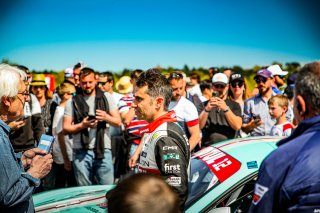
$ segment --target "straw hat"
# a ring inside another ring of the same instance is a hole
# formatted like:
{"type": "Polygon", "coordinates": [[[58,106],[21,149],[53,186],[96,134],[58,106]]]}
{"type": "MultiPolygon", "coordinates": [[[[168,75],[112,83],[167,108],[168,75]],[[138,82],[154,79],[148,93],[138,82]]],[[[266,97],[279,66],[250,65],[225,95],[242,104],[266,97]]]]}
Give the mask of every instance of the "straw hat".
{"type": "Polygon", "coordinates": [[[119,79],[119,80],[116,84],[116,89],[117,89],[119,93],[126,94],[132,92],[133,88],[133,86],[130,81],[132,79],[128,76],[124,76],[119,79]]]}
{"type": "Polygon", "coordinates": [[[45,75],[43,74],[33,74],[32,77],[31,86],[47,86],[46,82],[45,81],[45,75]]]}

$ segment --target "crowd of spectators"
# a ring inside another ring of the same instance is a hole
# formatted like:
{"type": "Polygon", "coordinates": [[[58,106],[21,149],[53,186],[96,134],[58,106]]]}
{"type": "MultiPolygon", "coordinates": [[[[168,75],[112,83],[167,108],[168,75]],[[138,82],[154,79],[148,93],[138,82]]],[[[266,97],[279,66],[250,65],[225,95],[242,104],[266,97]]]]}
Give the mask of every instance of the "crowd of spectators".
{"type": "MultiPolygon", "coordinates": [[[[148,119],[143,117],[137,107],[130,107],[140,102],[134,93],[138,90],[136,83],[143,71],[138,69],[133,71],[130,76],[122,76],[116,83],[112,72],[98,72],[82,63],[78,63],[65,71],[65,79],[54,91],[50,91],[46,82],[44,74],[35,73],[31,74],[28,68],[24,66],[18,66],[13,69],[20,73],[22,85],[25,89],[22,114],[15,119],[3,120],[11,129],[8,135],[14,153],[27,153],[36,147],[42,134],[53,135],[56,140],[53,146],[52,154],[53,162],[51,171],[45,171],[35,177],[41,178],[41,187],[36,190],[41,191],[74,186],[83,186],[95,184],[115,184],[135,169],[136,163],[141,155],[142,146],[141,141],[143,134],[140,130],[148,126],[148,119]]],[[[208,70],[209,80],[201,81],[199,74],[193,72],[188,76],[180,70],[169,73],[166,77],[172,91],[171,100],[166,111],[174,111],[178,123],[186,135],[190,153],[224,140],[241,137],[262,136],[290,136],[297,124],[294,118],[293,107],[293,92],[295,85],[295,74],[290,75],[278,65],[271,65],[260,70],[255,74],[254,79],[256,86],[254,91],[250,91],[247,80],[241,73],[234,72],[230,69],[222,70],[213,67],[208,70]],[[284,82],[287,77],[289,82],[284,82]]]]}

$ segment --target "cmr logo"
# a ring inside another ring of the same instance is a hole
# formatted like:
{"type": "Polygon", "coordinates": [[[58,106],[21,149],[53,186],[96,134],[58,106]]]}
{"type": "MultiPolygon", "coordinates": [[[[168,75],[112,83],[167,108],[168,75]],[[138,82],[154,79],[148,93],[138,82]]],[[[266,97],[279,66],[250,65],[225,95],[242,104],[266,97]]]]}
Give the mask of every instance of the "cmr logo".
{"type": "Polygon", "coordinates": [[[177,146],[165,146],[164,145],[163,150],[177,150],[177,146]]]}
{"type": "Polygon", "coordinates": [[[167,174],[180,173],[180,165],[171,165],[168,163],[167,162],[164,166],[165,173],[167,174]]]}

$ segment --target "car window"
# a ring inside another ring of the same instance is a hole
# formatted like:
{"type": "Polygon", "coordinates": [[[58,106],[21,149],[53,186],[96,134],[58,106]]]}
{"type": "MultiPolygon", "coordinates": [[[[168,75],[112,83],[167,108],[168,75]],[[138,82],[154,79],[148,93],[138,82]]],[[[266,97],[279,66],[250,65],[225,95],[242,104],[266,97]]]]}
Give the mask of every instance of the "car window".
{"type": "Polygon", "coordinates": [[[188,199],[186,204],[187,206],[200,197],[208,190],[218,185],[219,183],[218,179],[206,164],[201,160],[197,158],[193,158],[191,161],[191,165],[192,165],[191,169],[189,185],[189,192],[188,199]]]}
{"type": "Polygon", "coordinates": [[[252,202],[253,192],[254,194],[254,188],[257,178],[257,172],[256,174],[248,178],[243,184],[237,185],[226,194],[218,203],[214,203],[212,204],[210,209],[221,207],[230,207],[232,213],[233,212],[248,212],[250,206],[252,202]]]}

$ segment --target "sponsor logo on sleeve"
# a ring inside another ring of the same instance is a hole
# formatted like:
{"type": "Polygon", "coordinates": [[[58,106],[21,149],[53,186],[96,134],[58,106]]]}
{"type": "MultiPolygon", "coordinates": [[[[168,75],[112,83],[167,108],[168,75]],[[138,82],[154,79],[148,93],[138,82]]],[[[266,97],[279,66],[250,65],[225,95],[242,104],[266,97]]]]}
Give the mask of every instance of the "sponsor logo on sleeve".
{"type": "Polygon", "coordinates": [[[257,205],[262,198],[269,189],[270,188],[268,188],[257,183],[256,182],[255,189],[253,199],[253,204],[257,205]]]}
{"type": "Polygon", "coordinates": [[[142,150],[141,156],[143,157],[147,157],[147,153],[143,151],[142,150]]]}
{"type": "Polygon", "coordinates": [[[174,186],[181,186],[181,177],[168,177],[170,178],[166,179],[166,181],[169,185],[174,186]]]}
{"type": "Polygon", "coordinates": [[[168,153],[163,155],[163,159],[166,160],[174,159],[179,160],[180,158],[179,154],[175,153],[168,153]]]}
{"type": "Polygon", "coordinates": [[[169,150],[167,151],[172,150],[176,150],[179,148],[176,146],[163,146],[163,149],[164,151],[169,150]]]}
{"type": "Polygon", "coordinates": [[[168,163],[167,162],[164,166],[164,170],[166,174],[171,174],[180,173],[181,171],[180,165],[172,165],[168,163]]]}

